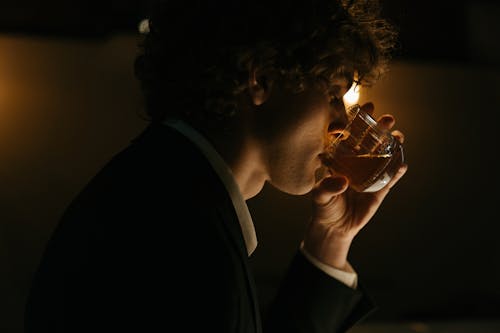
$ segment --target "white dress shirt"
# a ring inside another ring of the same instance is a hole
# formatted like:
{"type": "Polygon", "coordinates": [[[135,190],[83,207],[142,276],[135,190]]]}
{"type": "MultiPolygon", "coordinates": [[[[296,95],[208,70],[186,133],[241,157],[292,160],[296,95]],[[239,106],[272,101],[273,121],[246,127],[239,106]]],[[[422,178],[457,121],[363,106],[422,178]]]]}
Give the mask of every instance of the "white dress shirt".
{"type": "MultiPolygon", "coordinates": [[[[173,119],[168,119],[165,124],[175,129],[189,139],[200,149],[220,178],[229,194],[236,211],[246,247],[248,256],[250,256],[257,247],[257,238],[253,222],[247,205],[234,178],[232,171],[223,159],[208,140],[201,134],[185,122],[181,120],[173,119]]],[[[330,276],[353,288],[357,288],[357,274],[348,263],[349,271],[345,271],[326,265],[307,253],[301,243],[300,250],[307,259],[318,268],[330,276]]]]}

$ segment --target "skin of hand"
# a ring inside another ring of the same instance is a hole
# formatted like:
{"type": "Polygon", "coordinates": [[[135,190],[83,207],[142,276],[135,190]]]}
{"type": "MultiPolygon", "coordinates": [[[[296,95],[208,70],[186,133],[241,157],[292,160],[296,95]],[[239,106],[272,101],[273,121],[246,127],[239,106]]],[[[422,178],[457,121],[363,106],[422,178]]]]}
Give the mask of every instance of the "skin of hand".
{"type": "MultiPolygon", "coordinates": [[[[391,189],[407,171],[408,166],[404,163],[390,182],[379,191],[370,193],[360,193],[349,188],[347,178],[341,175],[331,175],[324,178],[317,183],[311,192],[313,205],[311,219],[306,228],[304,240],[304,249],[310,254],[320,261],[335,268],[346,271],[352,271],[347,261],[349,249],[353,240],[358,233],[372,218],[391,189]]],[[[389,131],[394,125],[395,121],[393,115],[383,114],[376,121],[389,131]]],[[[374,107],[372,103],[366,103],[361,108],[373,116],[374,107]]],[[[404,135],[399,131],[390,132],[403,144],[404,135]]]]}

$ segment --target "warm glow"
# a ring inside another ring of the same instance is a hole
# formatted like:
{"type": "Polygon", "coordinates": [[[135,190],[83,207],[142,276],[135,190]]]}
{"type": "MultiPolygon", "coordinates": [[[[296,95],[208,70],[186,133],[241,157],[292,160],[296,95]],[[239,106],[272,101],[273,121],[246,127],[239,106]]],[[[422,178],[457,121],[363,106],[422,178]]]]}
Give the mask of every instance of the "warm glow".
{"type": "Polygon", "coordinates": [[[148,34],[150,31],[149,25],[149,21],[148,19],[144,19],[140,21],[138,25],[138,31],[142,34],[148,34]]]}
{"type": "Polygon", "coordinates": [[[350,106],[357,103],[359,99],[360,91],[360,86],[355,83],[354,83],[349,90],[343,97],[343,100],[346,107],[350,106]]]}

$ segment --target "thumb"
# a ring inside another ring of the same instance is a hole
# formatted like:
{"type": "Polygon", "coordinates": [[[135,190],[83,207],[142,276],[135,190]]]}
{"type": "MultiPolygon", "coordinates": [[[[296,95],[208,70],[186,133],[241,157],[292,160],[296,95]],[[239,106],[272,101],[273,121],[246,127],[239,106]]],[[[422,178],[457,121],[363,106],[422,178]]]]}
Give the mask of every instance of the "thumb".
{"type": "Polygon", "coordinates": [[[319,205],[326,205],[331,201],[333,197],[338,195],[342,193],[347,189],[348,185],[348,181],[346,177],[342,176],[335,176],[333,177],[327,177],[322,180],[312,191],[312,197],[315,203],[319,205]]]}

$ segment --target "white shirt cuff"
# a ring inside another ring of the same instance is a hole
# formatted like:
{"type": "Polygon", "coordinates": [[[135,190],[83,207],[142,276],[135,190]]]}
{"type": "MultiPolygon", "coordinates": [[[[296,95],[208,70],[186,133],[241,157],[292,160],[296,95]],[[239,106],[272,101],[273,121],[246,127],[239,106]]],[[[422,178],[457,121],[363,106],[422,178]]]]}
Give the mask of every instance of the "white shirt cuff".
{"type": "Polygon", "coordinates": [[[302,242],[299,249],[305,257],[314,265],[328,275],[338,280],[353,289],[356,289],[358,280],[357,274],[349,263],[347,263],[347,266],[350,271],[341,270],[325,264],[320,261],[307,252],[304,248],[302,242]]]}

